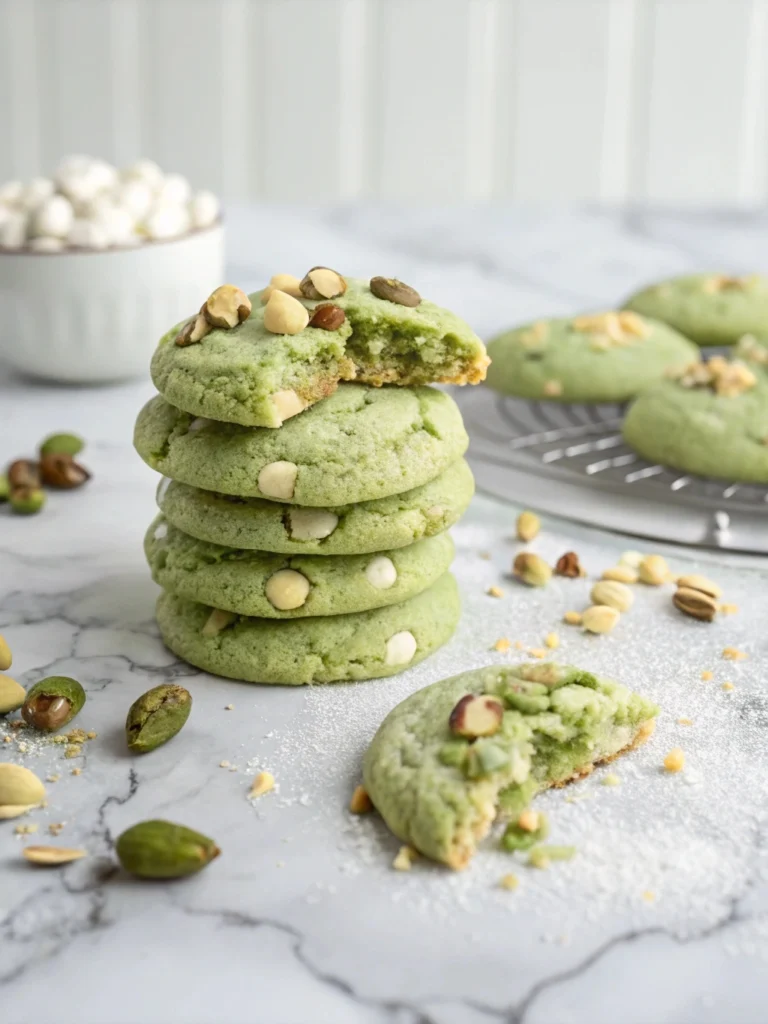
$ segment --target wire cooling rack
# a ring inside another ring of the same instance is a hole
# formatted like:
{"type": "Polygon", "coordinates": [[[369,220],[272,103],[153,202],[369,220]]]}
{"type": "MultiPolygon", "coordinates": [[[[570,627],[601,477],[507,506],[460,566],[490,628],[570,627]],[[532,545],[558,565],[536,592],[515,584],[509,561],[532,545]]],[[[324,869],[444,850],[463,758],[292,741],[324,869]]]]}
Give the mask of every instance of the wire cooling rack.
{"type": "Polygon", "coordinates": [[[660,540],[752,553],[768,554],[768,488],[701,478],[643,460],[624,443],[620,429],[625,407],[616,404],[576,405],[519,400],[498,395],[483,386],[455,391],[471,441],[469,459],[481,490],[592,525],[660,540]]]}

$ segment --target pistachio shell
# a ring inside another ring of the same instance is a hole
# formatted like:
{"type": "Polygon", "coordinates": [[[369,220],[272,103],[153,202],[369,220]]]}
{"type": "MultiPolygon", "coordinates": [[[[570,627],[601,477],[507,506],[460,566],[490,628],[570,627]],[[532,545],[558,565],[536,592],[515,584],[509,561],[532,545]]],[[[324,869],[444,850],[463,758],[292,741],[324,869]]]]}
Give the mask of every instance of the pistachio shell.
{"type": "Polygon", "coordinates": [[[61,454],[73,457],[80,453],[84,447],[84,443],[82,439],[76,435],[65,433],[49,435],[40,445],[40,454],[43,456],[54,454],[58,455],[61,454]]]}
{"type": "Polygon", "coordinates": [[[221,853],[213,840],[184,826],[161,820],[150,820],[138,824],[130,828],[119,837],[116,844],[116,853],[124,869],[132,874],[145,878],[171,879],[196,873],[221,853]]]}

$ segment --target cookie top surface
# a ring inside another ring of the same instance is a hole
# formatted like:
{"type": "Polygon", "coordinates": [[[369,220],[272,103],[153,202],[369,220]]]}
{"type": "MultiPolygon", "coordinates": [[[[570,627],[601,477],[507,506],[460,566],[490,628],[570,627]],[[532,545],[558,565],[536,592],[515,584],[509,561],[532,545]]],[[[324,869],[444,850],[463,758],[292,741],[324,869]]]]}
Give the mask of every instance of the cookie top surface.
{"type": "Polygon", "coordinates": [[[622,430],[624,438],[632,448],[653,462],[698,475],[743,482],[768,483],[768,376],[744,362],[728,361],[716,356],[706,364],[700,364],[679,379],[660,381],[638,397],[629,408],[622,430]]]}
{"type": "Polygon", "coordinates": [[[763,332],[768,321],[768,277],[754,274],[735,278],[712,273],[682,276],[650,286],[631,296],[625,303],[625,308],[667,323],[701,346],[734,344],[744,334],[763,332]]]}
{"type": "Polygon", "coordinates": [[[460,607],[456,581],[447,573],[423,593],[399,604],[360,613],[280,622],[266,619],[232,616],[218,633],[204,633],[213,609],[163,592],[158,601],[157,616],[163,640],[174,653],[204,671],[248,682],[294,685],[360,680],[397,674],[426,657],[450,638],[459,619],[460,607]]]}
{"type": "Polygon", "coordinates": [[[609,312],[566,319],[541,320],[501,334],[489,343],[490,364],[487,380],[488,386],[505,394],[526,398],[571,402],[618,402],[627,400],[664,375],[668,368],[689,363],[699,355],[696,346],[667,325],[627,312],[609,312]]]}
{"type": "Polygon", "coordinates": [[[518,788],[529,797],[538,789],[568,779],[576,772],[631,745],[643,725],[651,720],[659,709],[620,684],[571,667],[539,662],[507,667],[495,666],[468,672],[421,689],[395,708],[379,728],[364,758],[364,784],[374,804],[394,833],[427,855],[457,868],[464,867],[496,816],[498,807],[514,806],[518,788]],[[468,695],[488,696],[497,707],[493,732],[486,716],[481,721],[466,708],[468,695]],[[484,721],[487,727],[479,736],[461,735],[457,732],[484,721]]]}
{"type": "Polygon", "coordinates": [[[425,539],[407,547],[372,554],[340,556],[329,558],[313,555],[287,555],[232,548],[195,539],[170,525],[161,514],[150,526],[145,538],[145,552],[154,579],[162,588],[187,599],[244,615],[278,619],[289,619],[346,614],[401,602],[426,589],[449,569],[454,553],[454,545],[448,533],[425,539]]]}
{"type": "Polygon", "coordinates": [[[458,459],[432,481],[406,492],[372,501],[326,508],[306,509],[256,498],[242,498],[206,491],[173,481],[163,479],[158,488],[158,504],[170,522],[193,537],[234,547],[291,554],[335,555],[360,554],[407,546],[423,538],[439,534],[454,524],[464,512],[474,492],[474,482],[470,468],[464,459],[458,459]]]}
{"type": "Polygon", "coordinates": [[[427,387],[401,388],[344,384],[327,399],[289,421],[279,430],[247,427],[196,418],[173,407],[161,397],[153,398],[140,412],[134,434],[136,450],[147,463],[166,476],[194,486],[226,494],[260,497],[308,506],[332,506],[376,499],[409,490],[435,478],[466,451],[468,440],[457,405],[446,393],[427,387]]]}
{"type": "Polygon", "coordinates": [[[253,305],[249,317],[233,329],[212,329],[199,343],[182,346],[175,344],[180,324],[164,334],[152,359],[151,372],[156,388],[171,404],[196,415],[245,425],[274,427],[335,390],[339,381],[352,379],[376,385],[391,382],[409,386],[437,382],[474,383],[484,378],[487,361],[484,345],[467,324],[456,315],[424,299],[414,308],[374,296],[367,280],[346,279],[346,293],[329,300],[295,299],[311,312],[318,306],[330,303],[344,311],[345,319],[335,331],[308,326],[296,334],[274,334],[265,327],[265,309],[258,292],[249,297],[253,305]]]}

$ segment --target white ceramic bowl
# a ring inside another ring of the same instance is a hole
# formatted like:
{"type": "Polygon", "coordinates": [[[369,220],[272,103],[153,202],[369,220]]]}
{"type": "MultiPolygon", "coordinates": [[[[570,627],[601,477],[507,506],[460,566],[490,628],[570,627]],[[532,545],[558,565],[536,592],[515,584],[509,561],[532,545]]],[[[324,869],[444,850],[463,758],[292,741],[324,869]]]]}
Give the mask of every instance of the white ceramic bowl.
{"type": "Polygon", "coordinates": [[[36,377],[63,382],[94,383],[115,381],[147,375],[152,354],[160,337],[176,322],[196,312],[206,296],[224,281],[223,229],[220,224],[179,239],[149,243],[129,249],[43,253],[23,251],[0,251],[0,358],[16,369],[36,377]]]}

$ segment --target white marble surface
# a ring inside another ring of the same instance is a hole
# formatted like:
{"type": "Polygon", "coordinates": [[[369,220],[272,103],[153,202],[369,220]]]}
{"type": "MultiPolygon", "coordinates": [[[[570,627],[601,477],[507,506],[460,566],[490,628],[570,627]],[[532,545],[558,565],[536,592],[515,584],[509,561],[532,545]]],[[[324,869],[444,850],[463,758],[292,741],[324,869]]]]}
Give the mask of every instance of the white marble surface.
{"type": "MultiPolygon", "coordinates": [[[[515,548],[509,537],[515,509],[479,496],[455,533],[465,610],[457,639],[423,665],[392,680],[296,691],[242,686],[194,672],[163,649],[151,618],[155,592],[142,559],[140,538],[153,512],[154,478],[129,447],[133,417],[152,389],[148,381],[109,389],[58,389],[0,373],[2,459],[30,451],[45,432],[66,427],[84,434],[94,480],[81,492],[53,496],[44,516],[26,520],[0,512],[0,629],[15,652],[14,674],[27,685],[52,672],[76,675],[90,694],[78,724],[99,732],[79,761],[63,760],[60,746],[3,744],[1,756],[62,777],[49,787],[49,806],[24,821],[40,824],[38,836],[18,837],[13,822],[0,824],[0,1016],[3,1024],[218,1024],[491,1024],[677,1024],[764,1021],[768,996],[768,807],[765,572],[723,560],[707,566],[742,612],[711,626],[683,619],[671,609],[668,593],[642,588],[633,610],[610,637],[590,638],[558,624],[564,609],[584,603],[588,582],[559,580],[542,592],[530,592],[504,577],[515,548]],[[462,876],[420,862],[408,876],[389,868],[398,844],[374,816],[353,820],[345,809],[364,747],[386,711],[415,688],[464,668],[519,655],[488,652],[500,635],[536,647],[553,627],[561,633],[564,659],[615,675],[658,700],[664,710],[652,743],[612,768],[623,784],[603,788],[599,773],[577,787],[541,798],[554,823],[554,840],[578,845],[575,861],[540,873],[516,865],[490,843],[462,876]],[[172,885],[138,883],[114,871],[113,840],[126,826],[153,815],[180,821],[216,837],[224,854],[201,875],[172,885]],[[178,679],[194,693],[193,717],[176,741],[144,758],[128,757],[121,738],[125,711],[140,692],[166,679],[178,679]],[[64,870],[34,870],[20,859],[22,843],[46,840],[47,824],[64,821],[60,843],[86,846],[91,857],[64,870]],[[250,776],[263,767],[273,771],[280,788],[251,806],[246,797],[250,776]],[[689,756],[685,775],[667,778],[659,768],[665,752],[678,744],[689,756]],[[522,881],[515,894],[496,889],[499,876],[512,869],[522,881]],[[730,643],[750,654],[742,663],[724,662],[719,653],[730,643]],[[484,596],[491,582],[505,588],[502,600],[484,596]]],[[[575,213],[269,210],[231,218],[231,278],[248,287],[275,270],[299,271],[318,260],[363,274],[393,272],[466,315],[484,334],[524,317],[610,303],[646,279],[698,266],[737,271],[764,269],[764,228],[754,220],[575,213]]],[[[573,547],[596,573],[634,542],[549,519],[535,547],[550,559],[573,547]]],[[[674,568],[694,565],[691,552],[671,552],[674,568]]]]}

